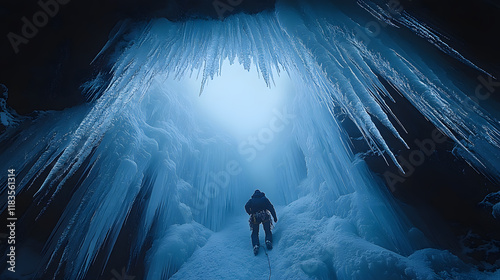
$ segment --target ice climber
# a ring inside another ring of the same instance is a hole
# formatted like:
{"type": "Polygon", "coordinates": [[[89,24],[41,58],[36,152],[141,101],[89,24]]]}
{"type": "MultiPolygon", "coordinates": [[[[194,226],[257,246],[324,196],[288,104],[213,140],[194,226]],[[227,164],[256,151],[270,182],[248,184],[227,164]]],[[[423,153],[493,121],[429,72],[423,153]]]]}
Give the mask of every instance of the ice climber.
{"type": "Polygon", "coordinates": [[[271,214],[276,224],[277,218],[275,210],[273,206],[269,200],[265,195],[266,194],[256,189],[250,200],[246,203],[245,208],[246,211],[250,216],[249,222],[252,233],[251,236],[254,253],[256,255],[258,254],[260,246],[259,237],[259,230],[260,224],[262,222],[265,233],[265,240],[267,249],[271,250],[273,246],[272,243],[272,234],[271,229],[272,227],[271,214]]]}

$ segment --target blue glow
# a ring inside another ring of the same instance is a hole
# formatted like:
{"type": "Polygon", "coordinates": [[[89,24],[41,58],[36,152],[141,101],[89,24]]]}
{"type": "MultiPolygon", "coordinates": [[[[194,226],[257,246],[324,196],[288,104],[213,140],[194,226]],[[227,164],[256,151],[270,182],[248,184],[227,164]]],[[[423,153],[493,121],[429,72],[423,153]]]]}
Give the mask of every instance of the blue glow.
{"type": "Polygon", "coordinates": [[[237,63],[231,64],[226,58],[221,68],[221,75],[217,76],[206,85],[203,93],[199,97],[199,91],[201,84],[201,80],[194,77],[185,77],[181,81],[185,86],[182,87],[188,90],[189,95],[195,97],[195,103],[208,119],[212,123],[218,125],[239,140],[244,138],[251,134],[255,133],[260,129],[267,126],[273,115],[273,110],[282,110],[284,100],[286,96],[293,93],[290,78],[285,74],[279,75],[274,71],[274,84],[268,87],[253,64],[250,71],[245,70],[243,65],[237,63]]]}

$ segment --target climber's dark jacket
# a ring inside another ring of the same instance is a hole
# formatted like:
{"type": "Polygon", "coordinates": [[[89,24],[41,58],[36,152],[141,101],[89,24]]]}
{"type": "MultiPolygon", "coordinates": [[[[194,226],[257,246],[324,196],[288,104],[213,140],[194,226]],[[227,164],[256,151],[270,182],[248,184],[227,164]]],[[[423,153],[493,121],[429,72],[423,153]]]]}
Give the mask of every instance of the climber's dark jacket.
{"type": "Polygon", "coordinates": [[[277,220],[276,212],[275,211],[274,207],[269,200],[265,195],[265,193],[261,192],[258,190],[256,190],[251,199],[246,203],[245,208],[246,212],[250,215],[251,215],[264,210],[269,210],[275,221],[277,220]]]}

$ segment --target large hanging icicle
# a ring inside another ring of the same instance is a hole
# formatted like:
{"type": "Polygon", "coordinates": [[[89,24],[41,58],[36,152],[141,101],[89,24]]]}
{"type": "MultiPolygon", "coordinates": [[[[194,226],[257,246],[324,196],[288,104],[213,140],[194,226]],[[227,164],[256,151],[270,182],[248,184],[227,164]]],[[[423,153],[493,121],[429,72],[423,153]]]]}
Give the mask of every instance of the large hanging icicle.
{"type": "Polygon", "coordinates": [[[465,64],[491,77],[491,75],[477,66],[443,41],[443,36],[438,33],[424,23],[418,20],[403,9],[401,3],[391,2],[384,3],[379,0],[368,1],[358,0],[358,4],[379,20],[384,22],[391,26],[398,28],[400,27],[399,25],[406,27],[435,46],[440,50],[465,64]]]}

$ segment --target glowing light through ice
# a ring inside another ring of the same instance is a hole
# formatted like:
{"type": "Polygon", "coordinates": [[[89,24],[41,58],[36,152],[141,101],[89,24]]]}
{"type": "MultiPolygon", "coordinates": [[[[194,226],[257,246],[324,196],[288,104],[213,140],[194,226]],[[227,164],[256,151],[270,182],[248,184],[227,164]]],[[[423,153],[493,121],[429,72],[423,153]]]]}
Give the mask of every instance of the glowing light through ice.
{"type": "Polygon", "coordinates": [[[236,63],[232,64],[226,59],[223,63],[220,74],[212,80],[208,82],[201,96],[198,96],[201,80],[194,78],[184,78],[183,81],[189,83],[189,94],[196,97],[195,102],[202,111],[212,123],[217,124],[227,131],[235,137],[240,140],[250,134],[254,133],[260,129],[267,126],[275,110],[281,111],[284,98],[293,93],[290,78],[285,74],[278,75],[274,72],[274,85],[267,87],[265,81],[259,75],[255,67],[251,67],[250,71],[245,70],[243,65],[236,63]]]}

